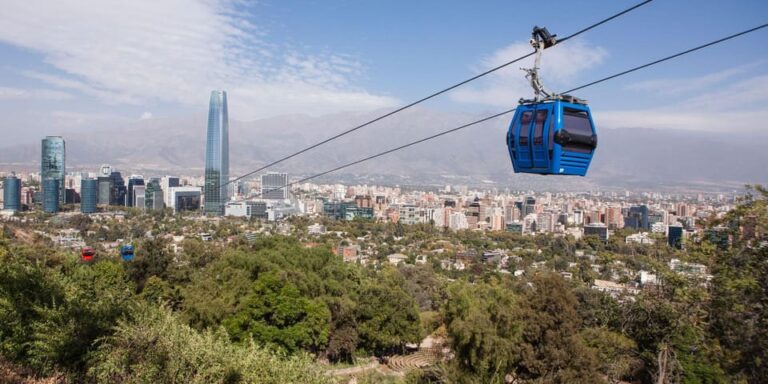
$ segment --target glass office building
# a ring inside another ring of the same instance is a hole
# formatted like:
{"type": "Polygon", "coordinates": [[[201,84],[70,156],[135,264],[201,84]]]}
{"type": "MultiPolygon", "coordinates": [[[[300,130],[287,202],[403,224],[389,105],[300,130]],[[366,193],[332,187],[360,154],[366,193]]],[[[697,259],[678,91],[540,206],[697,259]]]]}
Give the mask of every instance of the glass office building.
{"type": "MultiPolygon", "coordinates": [[[[125,200],[125,205],[130,207],[134,207],[135,193],[135,186],[144,186],[144,181],[143,176],[139,175],[131,175],[128,180],[128,183],[125,200]]],[[[143,207],[138,208],[144,208],[143,207]]]]}
{"type": "Polygon", "coordinates": [[[199,190],[197,191],[176,191],[173,195],[174,199],[174,206],[175,212],[190,211],[196,211],[200,209],[200,205],[201,195],[199,190]]]}
{"type": "Polygon", "coordinates": [[[5,178],[3,184],[3,209],[16,212],[21,210],[21,181],[16,175],[10,175],[5,178]]]}
{"type": "Polygon", "coordinates": [[[124,179],[119,171],[113,171],[110,176],[112,185],[110,201],[110,205],[117,206],[124,206],[126,197],[126,187],[124,179]]]}
{"type": "MultiPolygon", "coordinates": [[[[65,189],[65,142],[63,138],[59,136],[48,136],[42,140],[41,176],[41,180],[52,179],[58,180],[57,184],[58,188],[59,203],[64,204],[66,200],[65,189]]],[[[45,185],[43,185],[43,192],[45,196],[45,185]]]]}
{"type": "Polygon", "coordinates": [[[286,186],[288,183],[288,175],[285,173],[279,173],[271,172],[261,176],[261,199],[268,199],[279,200],[288,198],[288,190],[286,186]]]}
{"type": "Polygon", "coordinates": [[[160,180],[156,178],[152,178],[146,186],[145,189],[145,200],[144,202],[146,210],[162,210],[164,206],[163,192],[160,185],[160,180]]]}
{"type": "Polygon", "coordinates": [[[111,196],[112,186],[112,182],[110,177],[99,176],[97,180],[98,186],[98,199],[97,197],[98,205],[104,206],[109,205],[111,196]]]}
{"type": "Polygon", "coordinates": [[[58,192],[60,188],[59,187],[59,180],[55,178],[48,178],[43,180],[42,184],[43,194],[43,211],[47,213],[55,213],[59,211],[60,196],[58,192]]]}
{"type": "Polygon", "coordinates": [[[225,186],[229,179],[229,156],[227,99],[225,91],[212,91],[210,99],[207,134],[204,195],[205,199],[204,210],[206,214],[220,216],[224,214],[224,205],[229,196],[228,192],[229,188],[225,186]]]}
{"type": "Polygon", "coordinates": [[[678,224],[679,225],[670,225],[668,228],[668,245],[678,249],[682,249],[683,243],[684,231],[683,226],[678,224]]]}
{"type": "Polygon", "coordinates": [[[98,194],[99,190],[98,181],[99,180],[91,178],[81,179],[81,212],[85,214],[91,213],[95,213],[97,210],[98,194]]]}

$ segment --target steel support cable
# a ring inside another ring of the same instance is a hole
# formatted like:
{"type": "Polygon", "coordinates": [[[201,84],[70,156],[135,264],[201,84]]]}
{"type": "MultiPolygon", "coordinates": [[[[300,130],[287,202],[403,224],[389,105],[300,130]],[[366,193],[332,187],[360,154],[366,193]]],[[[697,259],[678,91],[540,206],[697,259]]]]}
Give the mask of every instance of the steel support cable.
{"type": "MultiPolygon", "coordinates": [[[[223,188],[230,184],[238,181],[311,150],[329,142],[356,131],[379,121],[410,108],[476,80],[534,55],[535,51],[507,62],[460,82],[415,101],[361,124],[332,136],[279,159],[271,162],[257,169],[229,181],[220,187],[223,188]]],[[[654,0],[645,0],[633,6],[589,26],[557,41],[557,44],[561,43],[586,32],[612,20],[649,3],[654,0]]]]}
{"type": "MultiPolygon", "coordinates": [[[[443,131],[420,139],[349,163],[288,183],[282,186],[267,190],[266,192],[284,189],[327,174],[383,156],[457,131],[491,120],[510,113],[516,110],[516,107],[445,131],[443,131]]],[[[586,88],[645,68],[700,50],[759,30],[768,27],[768,23],[762,25],[695,47],[645,64],[617,73],[583,85],[564,92],[567,93],[586,88]]]]}

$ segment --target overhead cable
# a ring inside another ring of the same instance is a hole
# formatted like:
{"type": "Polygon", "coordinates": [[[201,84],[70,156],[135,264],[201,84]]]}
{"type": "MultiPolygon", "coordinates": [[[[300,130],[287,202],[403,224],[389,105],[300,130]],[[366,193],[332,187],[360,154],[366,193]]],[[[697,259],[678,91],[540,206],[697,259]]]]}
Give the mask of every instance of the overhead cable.
{"type": "MultiPolygon", "coordinates": [[[[221,186],[223,188],[230,184],[269,168],[332,141],[370,125],[393,115],[415,106],[473,81],[488,75],[501,69],[534,55],[534,51],[490,69],[465,80],[433,93],[427,96],[361,124],[332,136],[272,162],[227,182],[221,186]]],[[[577,36],[649,3],[654,0],[645,0],[633,6],[593,24],[557,41],[558,44],[577,36]]]]}
{"type": "MultiPolygon", "coordinates": [[[[431,140],[499,117],[510,113],[516,110],[515,107],[481,119],[432,135],[411,142],[343,165],[288,183],[282,186],[267,190],[266,192],[288,188],[294,185],[364,162],[431,140]]],[[[731,35],[722,38],[696,47],[632,68],[571,89],[564,93],[567,93],[582,89],[652,66],[714,45],[719,44],[737,37],[752,33],[764,28],[768,27],[768,23],[731,35]]]]}

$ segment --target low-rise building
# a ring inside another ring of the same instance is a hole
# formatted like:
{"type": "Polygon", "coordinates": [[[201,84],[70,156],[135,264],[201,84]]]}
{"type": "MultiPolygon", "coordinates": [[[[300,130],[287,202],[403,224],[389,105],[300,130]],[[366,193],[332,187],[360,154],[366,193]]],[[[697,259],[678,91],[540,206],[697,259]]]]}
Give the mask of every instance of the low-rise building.
{"type": "Polygon", "coordinates": [[[388,262],[393,265],[398,265],[398,264],[406,262],[408,258],[408,256],[400,253],[395,253],[387,256],[388,262]]]}
{"type": "Polygon", "coordinates": [[[616,283],[611,281],[605,280],[600,280],[596,279],[593,284],[591,288],[608,294],[612,297],[617,299],[621,296],[626,294],[631,295],[635,295],[640,292],[638,289],[630,287],[624,284],[616,283]]]}
{"type": "Polygon", "coordinates": [[[625,242],[628,244],[632,243],[652,245],[655,244],[655,240],[646,232],[640,232],[642,233],[637,233],[629,235],[625,238],[625,242]]]}

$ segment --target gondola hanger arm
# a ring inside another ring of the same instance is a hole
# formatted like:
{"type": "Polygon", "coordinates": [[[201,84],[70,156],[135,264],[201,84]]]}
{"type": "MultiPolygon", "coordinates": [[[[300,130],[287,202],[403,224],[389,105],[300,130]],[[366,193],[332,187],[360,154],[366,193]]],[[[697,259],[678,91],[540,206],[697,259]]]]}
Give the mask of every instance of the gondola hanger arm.
{"type": "MultiPolygon", "coordinates": [[[[557,44],[556,35],[550,34],[546,28],[534,26],[530,43],[535,51],[535,58],[533,68],[520,68],[526,72],[526,77],[534,90],[534,97],[533,102],[550,99],[555,99],[560,96],[545,89],[542,83],[538,72],[540,67],[541,55],[543,50],[557,44]]],[[[521,99],[520,104],[529,100],[521,99]]]]}

